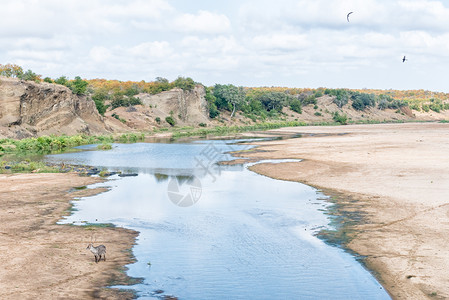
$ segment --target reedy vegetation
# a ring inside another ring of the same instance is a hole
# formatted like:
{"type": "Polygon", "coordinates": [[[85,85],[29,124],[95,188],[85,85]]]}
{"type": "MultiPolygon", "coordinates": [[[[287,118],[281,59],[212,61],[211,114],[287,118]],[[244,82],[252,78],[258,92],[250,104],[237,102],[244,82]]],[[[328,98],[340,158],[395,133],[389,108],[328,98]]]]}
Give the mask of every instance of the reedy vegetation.
{"type": "Polygon", "coordinates": [[[123,134],[117,137],[111,136],[90,136],[86,135],[62,136],[43,136],[35,138],[27,138],[19,140],[11,139],[0,139],[0,156],[4,154],[21,154],[40,153],[45,154],[64,151],[70,148],[82,145],[93,144],[104,144],[106,145],[113,142],[117,142],[126,143],[144,140],[145,135],[143,134],[128,133],[130,134],[123,134]]]}

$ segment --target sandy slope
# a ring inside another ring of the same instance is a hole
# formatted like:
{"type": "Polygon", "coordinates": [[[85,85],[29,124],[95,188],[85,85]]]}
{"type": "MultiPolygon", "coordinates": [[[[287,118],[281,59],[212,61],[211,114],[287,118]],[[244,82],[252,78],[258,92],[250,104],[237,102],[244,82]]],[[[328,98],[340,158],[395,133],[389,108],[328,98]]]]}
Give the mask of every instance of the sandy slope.
{"type": "Polygon", "coordinates": [[[341,194],[340,200],[343,204],[347,198],[356,199],[350,204],[358,210],[368,214],[363,223],[356,224],[354,237],[348,246],[355,251],[368,257],[366,262],[370,268],[379,273],[380,280],[395,299],[445,299],[449,297],[449,124],[429,123],[409,123],[404,124],[355,125],[351,126],[283,128],[277,131],[284,133],[289,132],[307,133],[315,135],[295,139],[267,142],[255,153],[248,156],[267,158],[300,158],[305,160],[299,163],[265,164],[253,166],[254,171],[273,177],[288,180],[300,181],[325,190],[330,193],[337,192],[341,194]]]}
{"type": "Polygon", "coordinates": [[[120,270],[126,264],[131,262],[130,254],[126,251],[132,247],[136,233],[122,228],[88,228],[55,224],[70,206],[69,201],[74,197],[99,192],[90,190],[68,192],[73,186],[82,186],[99,180],[88,177],[80,177],[75,174],[22,174],[18,175],[0,175],[0,299],[88,299],[92,298],[123,299],[129,298],[130,294],[113,291],[101,288],[114,281],[127,280],[120,270]],[[107,261],[95,264],[93,255],[85,249],[93,232],[96,236],[97,242],[107,246],[107,261]]]}

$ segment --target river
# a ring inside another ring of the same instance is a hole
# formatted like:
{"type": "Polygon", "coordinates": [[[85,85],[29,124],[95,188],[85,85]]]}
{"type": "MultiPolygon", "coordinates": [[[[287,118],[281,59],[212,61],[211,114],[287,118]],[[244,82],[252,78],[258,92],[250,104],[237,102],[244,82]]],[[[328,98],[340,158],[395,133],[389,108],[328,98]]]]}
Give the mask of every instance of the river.
{"type": "Polygon", "coordinates": [[[136,290],[140,299],[163,299],[170,296],[182,299],[391,299],[387,293],[371,274],[352,255],[340,248],[326,244],[314,235],[321,229],[331,229],[330,216],[325,213],[331,204],[326,201],[326,196],[312,187],[299,183],[276,180],[256,174],[248,170],[245,165],[221,166],[216,162],[233,159],[225,152],[249,149],[249,145],[237,144],[233,141],[216,140],[185,143],[154,143],[114,144],[111,151],[97,151],[94,145],[81,147],[84,151],[46,156],[47,161],[90,165],[109,170],[137,174],[130,177],[111,176],[110,180],[89,187],[108,187],[109,191],[74,202],[75,212],[60,222],[82,225],[88,223],[109,223],[136,230],[140,233],[133,251],[137,261],[129,266],[128,276],[143,278],[143,282],[130,287],[136,290]]]}

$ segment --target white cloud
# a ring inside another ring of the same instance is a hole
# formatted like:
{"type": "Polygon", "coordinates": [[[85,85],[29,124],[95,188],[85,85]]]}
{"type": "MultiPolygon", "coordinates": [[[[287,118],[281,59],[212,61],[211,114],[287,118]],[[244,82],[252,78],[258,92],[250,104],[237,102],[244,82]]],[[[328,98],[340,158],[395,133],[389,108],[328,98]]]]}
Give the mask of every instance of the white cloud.
{"type": "Polygon", "coordinates": [[[214,34],[218,34],[225,33],[229,31],[231,26],[230,21],[226,15],[222,14],[212,13],[212,12],[201,10],[196,15],[192,14],[184,14],[175,19],[173,25],[173,29],[183,32],[196,33],[214,34]]]}
{"type": "Polygon", "coordinates": [[[90,50],[89,54],[89,58],[93,61],[92,62],[97,63],[108,62],[112,57],[113,59],[113,55],[111,51],[105,47],[97,46],[95,46],[90,50]]]}
{"type": "Polygon", "coordinates": [[[260,35],[257,36],[252,39],[253,44],[256,48],[261,49],[286,50],[292,50],[303,49],[312,45],[308,41],[307,35],[303,34],[292,34],[278,33],[280,34],[260,35]]]}
{"type": "Polygon", "coordinates": [[[91,0],[88,5],[83,1],[73,0],[18,0],[3,2],[1,6],[0,31],[0,63],[18,63],[46,76],[70,76],[118,78],[124,80],[151,80],[158,76],[174,79],[177,75],[190,76],[206,85],[221,81],[244,85],[310,85],[323,86],[337,82],[349,86],[355,82],[364,82],[366,88],[375,82],[386,83],[379,74],[396,74],[402,78],[410,77],[406,84],[417,84],[416,88],[430,86],[446,75],[441,71],[449,61],[449,4],[442,0],[265,0],[230,1],[225,5],[210,1],[189,2],[162,0],[91,0]],[[401,73],[408,64],[428,76],[423,79],[409,70],[406,75],[401,73]],[[410,58],[405,66],[399,59],[404,55],[410,58]],[[348,11],[353,11],[349,24],[346,19],[348,11]]]}
{"type": "Polygon", "coordinates": [[[159,42],[158,40],[154,42],[148,42],[137,45],[130,48],[126,51],[129,56],[141,59],[148,60],[153,60],[158,59],[169,58],[173,51],[168,42],[164,41],[159,42]]]}

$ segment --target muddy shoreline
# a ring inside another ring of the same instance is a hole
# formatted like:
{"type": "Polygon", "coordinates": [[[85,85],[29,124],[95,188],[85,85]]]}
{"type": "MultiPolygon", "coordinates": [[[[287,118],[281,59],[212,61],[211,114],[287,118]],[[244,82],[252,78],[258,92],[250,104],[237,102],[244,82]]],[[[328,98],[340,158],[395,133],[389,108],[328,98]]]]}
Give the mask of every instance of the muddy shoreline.
{"type": "Polygon", "coordinates": [[[449,251],[447,247],[449,240],[449,175],[446,171],[449,167],[449,162],[446,157],[449,146],[449,125],[441,123],[408,123],[404,124],[389,124],[287,128],[272,130],[283,134],[304,133],[303,138],[253,143],[259,145],[254,153],[248,152],[240,155],[252,159],[304,159],[300,162],[254,165],[250,169],[263,175],[278,179],[302,182],[321,190],[338,204],[336,213],[343,215],[343,230],[330,238],[343,243],[351,251],[363,257],[364,262],[394,299],[449,299],[449,283],[447,276],[449,269],[449,251]],[[356,218],[344,218],[351,215],[356,218]]]}
{"type": "Polygon", "coordinates": [[[0,299],[46,298],[93,299],[99,298],[110,299],[130,299],[135,296],[131,291],[110,289],[106,287],[117,284],[124,285],[134,283],[134,279],[127,277],[125,265],[133,262],[131,249],[135,242],[137,232],[128,229],[96,226],[76,226],[55,224],[65,215],[70,214],[72,199],[96,194],[105,190],[95,190],[78,188],[104,180],[99,178],[78,176],[74,173],[41,173],[37,174],[0,174],[0,250],[1,254],[0,259],[0,299]],[[104,244],[107,248],[107,261],[96,264],[93,256],[86,248],[93,234],[96,239],[96,244],[104,244]]]}

